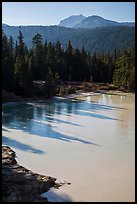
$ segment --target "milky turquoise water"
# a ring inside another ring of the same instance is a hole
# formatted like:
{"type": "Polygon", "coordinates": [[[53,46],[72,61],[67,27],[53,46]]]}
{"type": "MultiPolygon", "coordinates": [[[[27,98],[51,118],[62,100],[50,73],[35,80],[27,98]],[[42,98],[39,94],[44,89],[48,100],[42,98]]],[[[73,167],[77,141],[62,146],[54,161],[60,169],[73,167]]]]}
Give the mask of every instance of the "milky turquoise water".
{"type": "Polygon", "coordinates": [[[51,201],[59,201],[63,202],[68,201],[115,201],[135,201],[135,114],[135,94],[130,94],[120,93],[120,95],[114,95],[100,94],[84,98],[86,101],[71,101],[63,99],[56,99],[45,102],[17,103],[8,103],[2,106],[2,141],[3,145],[8,145],[16,152],[18,163],[35,172],[55,177],[62,182],[66,181],[71,183],[71,185],[65,185],[58,190],[52,189],[46,194],[51,201]]]}

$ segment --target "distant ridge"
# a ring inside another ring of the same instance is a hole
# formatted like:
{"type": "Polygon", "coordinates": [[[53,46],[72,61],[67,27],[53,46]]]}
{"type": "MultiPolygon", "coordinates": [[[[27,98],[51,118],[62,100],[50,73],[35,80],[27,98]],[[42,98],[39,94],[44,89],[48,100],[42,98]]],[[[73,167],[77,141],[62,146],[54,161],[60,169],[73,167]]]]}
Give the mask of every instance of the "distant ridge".
{"type": "Polygon", "coordinates": [[[10,25],[3,23],[2,22],[2,26],[10,26],[10,25]]]}
{"type": "MultiPolygon", "coordinates": [[[[121,50],[127,49],[133,46],[134,46],[135,40],[135,27],[133,26],[126,26],[121,24],[121,26],[113,26],[93,28],[71,28],[59,26],[21,26],[21,31],[22,31],[24,37],[24,41],[29,48],[33,47],[32,46],[32,38],[38,33],[40,33],[42,37],[44,43],[45,41],[55,43],[59,40],[62,46],[62,47],[66,48],[67,44],[70,39],[71,42],[73,47],[80,49],[81,49],[83,45],[86,51],[91,53],[95,52],[104,53],[108,52],[110,53],[114,53],[114,49],[121,50]]],[[[2,23],[2,28],[7,37],[13,36],[12,37],[15,44],[18,39],[19,33],[19,28],[20,26],[10,26],[3,24],[2,23]]]]}
{"type": "Polygon", "coordinates": [[[61,21],[60,20],[59,26],[69,27],[72,28],[93,28],[100,27],[117,26],[135,26],[135,23],[133,22],[123,22],[121,23],[114,21],[106,19],[100,16],[94,15],[86,17],[82,15],[73,15],[69,17],[61,21]]]}
{"type": "MultiPolygon", "coordinates": [[[[70,28],[95,28],[99,27],[120,26],[126,26],[133,27],[135,26],[135,22],[120,22],[122,23],[115,21],[106,19],[100,16],[94,15],[86,17],[81,14],[79,15],[73,15],[68,17],[63,20],[62,19],[58,25],[52,25],[55,26],[70,28]]],[[[7,24],[3,23],[2,23],[2,26],[12,26],[7,24]]],[[[42,27],[45,25],[34,25],[37,26],[42,26],[42,27]]],[[[30,26],[35,26],[33,25],[27,25],[30,26]]],[[[22,26],[26,26],[24,25],[19,25],[22,26]]],[[[15,27],[20,27],[18,26],[17,26],[15,27]]],[[[49,27],[48,25],[47,27],[49,27]]]]}

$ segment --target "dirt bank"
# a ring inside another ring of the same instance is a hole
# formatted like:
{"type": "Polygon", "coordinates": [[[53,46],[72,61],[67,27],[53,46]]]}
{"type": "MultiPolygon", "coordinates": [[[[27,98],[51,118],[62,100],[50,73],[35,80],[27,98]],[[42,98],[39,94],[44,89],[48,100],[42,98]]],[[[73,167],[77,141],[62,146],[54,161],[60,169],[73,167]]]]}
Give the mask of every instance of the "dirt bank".
{"type": "Polygon", "coordinates": [[[41,175],[33,172],[18,164],[15,158],[16,157],[15,153],[10,147],[6,146],[2,146],[2,202],[48,202],[46,198],[42,198],[41,195],[42,193],[46,192],[52,187],[58,188],[62,185],[64,185],[61,183],[56,183],[56,178],[55,178],[48,176],[41,175]]]}

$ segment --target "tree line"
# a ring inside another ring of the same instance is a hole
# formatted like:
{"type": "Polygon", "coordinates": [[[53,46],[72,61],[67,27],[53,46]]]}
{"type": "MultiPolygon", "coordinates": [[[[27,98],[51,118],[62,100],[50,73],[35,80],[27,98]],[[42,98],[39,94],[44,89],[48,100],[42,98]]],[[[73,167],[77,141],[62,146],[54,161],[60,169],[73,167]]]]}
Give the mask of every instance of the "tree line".
{"type": "Polygon", "coordinates": [[[47,42],[43,43],[42,37],[39,33],[35,35],[32,39],[33,48],[28,48],[24,42],[24,38],[22,33],[20,29],[18,39],[14,45],[11,35],[8,39],[2,30],[2,88],[19,94],[26,95],[26,96],[32,93],[32,91],[41,91],[34,88],[35,81],[45,81],[45,90],[49,91],[50,88],[52,88],[51,84],[55,84],[61,81],[79,81],[102,82],[113,83],[120,87],[125,87],[131,89],[135,89],[135,52],[134,48],[120,52],[115,49],[114,55],[110,55],[109,53],[100,54],[95,52],[92,55],[88,52],[86,52],[84,46],[80,49],[74,48],[69,40],[66,49],[64,49],[59,41],[55,43],[47,42]]]}

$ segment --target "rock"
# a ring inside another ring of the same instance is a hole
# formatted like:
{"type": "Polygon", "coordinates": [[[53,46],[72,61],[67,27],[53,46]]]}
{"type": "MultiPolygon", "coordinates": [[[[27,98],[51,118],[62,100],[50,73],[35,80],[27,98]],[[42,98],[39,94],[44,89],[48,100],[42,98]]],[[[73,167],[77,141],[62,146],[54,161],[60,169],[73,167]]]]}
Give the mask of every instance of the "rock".
{"type": "Polygon", "coordinates": [[[2,149],[2,202],[48,202],[46,198],[41,197],[41,194],[48,191],[51,187],[59,187],[62,185],[60,184],[55,182],[57,178],[55,178],[48,176],[41,175],[33,172],[18,164],[15,158],[15,153],[11,148],[7,146],[3,146],[2,149]]]}
{"type": "Polygon", "coordinates": [[[16,160],[15,159],[15,153],[11,148],[7,146],[3,146],[2,149],[2,165],[12,165],[17,164],[16,160]]]}

